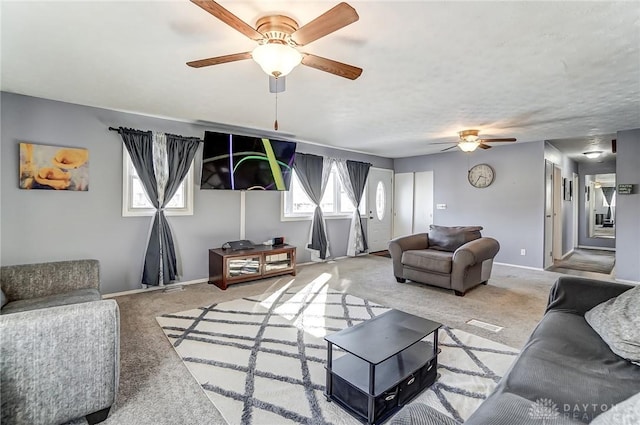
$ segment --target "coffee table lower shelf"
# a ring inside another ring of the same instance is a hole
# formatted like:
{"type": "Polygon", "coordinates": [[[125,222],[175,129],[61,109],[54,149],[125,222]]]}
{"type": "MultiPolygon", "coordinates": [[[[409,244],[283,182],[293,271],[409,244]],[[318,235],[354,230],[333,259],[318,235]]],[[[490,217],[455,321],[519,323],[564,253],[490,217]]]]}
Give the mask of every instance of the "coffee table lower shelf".
{"type": "Polygon", "coordinates": [[[377,365],[371,364],[347,352],[332,362],[331,368],[327,367],[328,381],[325,396],[329,401],[334,401],[361,422],[371,424],[381,424],[402,408],[406,404],[435,382],[437,375],[437,349],[433,350],[435,345],[425,341],[421,341],[377,365]],[[373,384],[370,383],[371,372],[374,376],[373,384]],[[372,392],[370,386],[374,387],[372,392]]]}

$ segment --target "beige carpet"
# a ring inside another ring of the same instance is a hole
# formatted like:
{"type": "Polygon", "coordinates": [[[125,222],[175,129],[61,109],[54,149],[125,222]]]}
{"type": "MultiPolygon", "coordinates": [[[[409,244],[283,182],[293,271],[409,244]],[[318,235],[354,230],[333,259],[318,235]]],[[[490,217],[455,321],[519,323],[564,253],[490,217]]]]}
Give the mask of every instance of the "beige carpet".
{"type": "Polygon", "coordinates": [[[605,274],[610,274],[614,268],[615,262],[615,251],[584,249],[577,249],[565,259],[554,261],[554,268],[558,268],[605,274]]]}
{"type": "Polygon", "coordinates": [[[472,290],[464,297],[456,297],[451,292],[414,283],[398,284],[392,276],[390,259],[377,256],[363,256],[328,263],[300,266],[296,277],[287,276],[231,286],[225,291],[206,283],[185,286],[185,291],[166,293],[156,291],[117,297],[121,315],[121,375],[117,401],[105,425],[210,424],[225,424],[220,414],[209,401],[188,371],[156,322],[157,316],[196,308],[203,305],[223,302],[249,296],[271,293],[291,282],[293,287],[306,285],[325,272],[330,275],[329,286],[334,289],[440,322],[450,327],[462,330],[519,349],[542,316],[550,287],[560,274],[496,265],[489,284],[472,290]],[[505,327],[500,333],[494,333],[465,323],[473,318],[505,327]]]}
{"type": "MultiPolygon", "coordinates": [[[[323,337],[387,312],[388,308],[348,294],[330,289],[324,282],[328,275],[302,287],[289,288],[270,294],[240,299],[161,316],[156,318],[174,348],[207,396],[230,424],[257,425],[284,424],[332,424],[355,425],[359,423],[336,404],[327,402],[323,394],[326,381],[326,344],[323,337]]],[[[435,384],[419,395],[413,402],[425,403],[460,421],[469,417],[489,394],[516,357],[518,350],[456,329],[442,328],[439,332],[438,378],[435,384]]],[[[337,351],[334,361],[338,362],[344,354],[337,351]]]]}

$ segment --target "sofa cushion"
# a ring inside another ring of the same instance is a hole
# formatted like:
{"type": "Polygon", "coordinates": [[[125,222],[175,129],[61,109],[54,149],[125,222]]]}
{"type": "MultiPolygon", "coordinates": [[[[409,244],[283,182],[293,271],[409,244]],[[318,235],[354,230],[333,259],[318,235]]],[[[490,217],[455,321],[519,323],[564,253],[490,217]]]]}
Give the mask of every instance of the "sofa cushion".
{"type": "Polygon", "coordinates": [[[78,289],[67,293],[21,300],[10,302],[1,310],[1,314],[7,314],[31,310],[53,307],[78,303],[101,300],[101,295],[97,289],[78,289]]]}
{"type": "Polygon", "coordinates": [[[584,317],[589,324],[602,338],[608,344],[612,351],[621,357],[633,362],[640,362],[640,286],[636,286],[614,298],[608,300],[598,305],[586,312],[584,317]]]}
{"type": "Polygon", "coordinates": [[[427,270],[445,274],[451,273],[452,267],[452,262],[453,254],[449,252],[426,249],[424,250],[412,250],[404,251],[402,257],[402,264],[409,267],[422,270],[427,270]]]}
{"type": "MultiPolygon", "coordinates": [[[[499,423],[501,405],[512,396],[522,399],[522,408],[528,402],[533,409],[540,400],[549,400],[556,405],[563,421],[588,422],[614,405],[640,392],[640,368],[614,354],[585,320],[583,316],[562,311],[552,310],[545,315],[534,331],[506,376],[502,379],[494,392],[467,421],[465,425],[499,423]]],[[[521,417],[509,417],[513,423],[526,423],[528,411],[523,409],[521,417]]]]}
{"type": "Polygon", "coordinates": [[[430,225],[430,230],[428,234],[429,242],[429,248],[443,251],[452,252],[454,251],[466,243],[481,237],[482,226],[460,226],[450,227],[434,225],[430,225]]]}

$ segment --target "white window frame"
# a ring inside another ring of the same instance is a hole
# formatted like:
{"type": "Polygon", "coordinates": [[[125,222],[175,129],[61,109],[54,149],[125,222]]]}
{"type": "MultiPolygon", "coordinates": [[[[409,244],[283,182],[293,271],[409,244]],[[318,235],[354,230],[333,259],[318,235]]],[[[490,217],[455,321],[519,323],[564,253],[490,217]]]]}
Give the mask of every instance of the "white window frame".
{"type": "MultiPolygon", "coordinates": [[[[293,210],[293,197],[290,190],[293,186],[293,179],[297,179],[297,175],[295,174],[295,170],[292,170],[290,189],[282,193],[281,200],[281,221],[295,221],[312,220],[314,212],[301,213],[287,212],[293,210]]],[[[323,210],[323,217],[326,219],[349,219],[354,215],[350,212],[348,213],[340,212],[341,204],[340,195],[342,184],[335,164],[332,164],[331,173],[329,179],[334,179],[334,194],[333,204],[335,207],[335,211],[327,211],[323,210]]],[[[359,211],[362,218],[366,218],[367,214],[366,203],[366,196],[363,196],[360,203],[359,211]]],[[[366,182],[363,194],[366,194],[368,182],[366,182]]]]}
{"type": "MultiPolygon", "coordinates": [[[[122,217],[152,216],[156,212],[155,208],[141,208],[132,206],[133,194],[133,179],[135,171],[127,150],[123,148],[123,179],[122,202],[122,217]]],[[[185,198],[185,206],[181,208],[169,207],[165,208],[165,215],[170,216],[180,216],[193,215],[194,185],[194,163],[192,163],[189,171],[181,184],[183,187],[183,194],[185,198]]]]}

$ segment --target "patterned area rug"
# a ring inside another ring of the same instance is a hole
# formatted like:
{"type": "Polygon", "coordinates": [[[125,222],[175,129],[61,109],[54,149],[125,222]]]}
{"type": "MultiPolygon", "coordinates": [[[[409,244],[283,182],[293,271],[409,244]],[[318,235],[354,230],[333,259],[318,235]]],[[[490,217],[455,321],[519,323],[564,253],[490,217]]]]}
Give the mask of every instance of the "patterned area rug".
{"type": "MultiPolygon", "coordinates": [[[[157,317],[158,322],[191,373],[229,424],[360,424],[357,420],[333,403],[328,402],[324,396],[326,348],[325,335],[362,322],[389,309],[354,296],[331,290],[321,277],[304,288],[284,289],[272,295],[240,299],[187,311],[157,317]]],[[[438,370],[440,376],[436,383],[412,401],[426,403],[460,421],[466,419],[492,390],[515,358],[517,350],[458,330],[442,328],[439,335],[440,352],[438,370]]]]}
{"type": "Polygon", "coordinates": [[[558,260],[554,262],[554,268],[564,268],[568,269],[607,274],[610,274],[613,269],[615,262],[615,251],[582,249],[575,249],[573,253],[570,256],[563,260],[558,260]]]}

